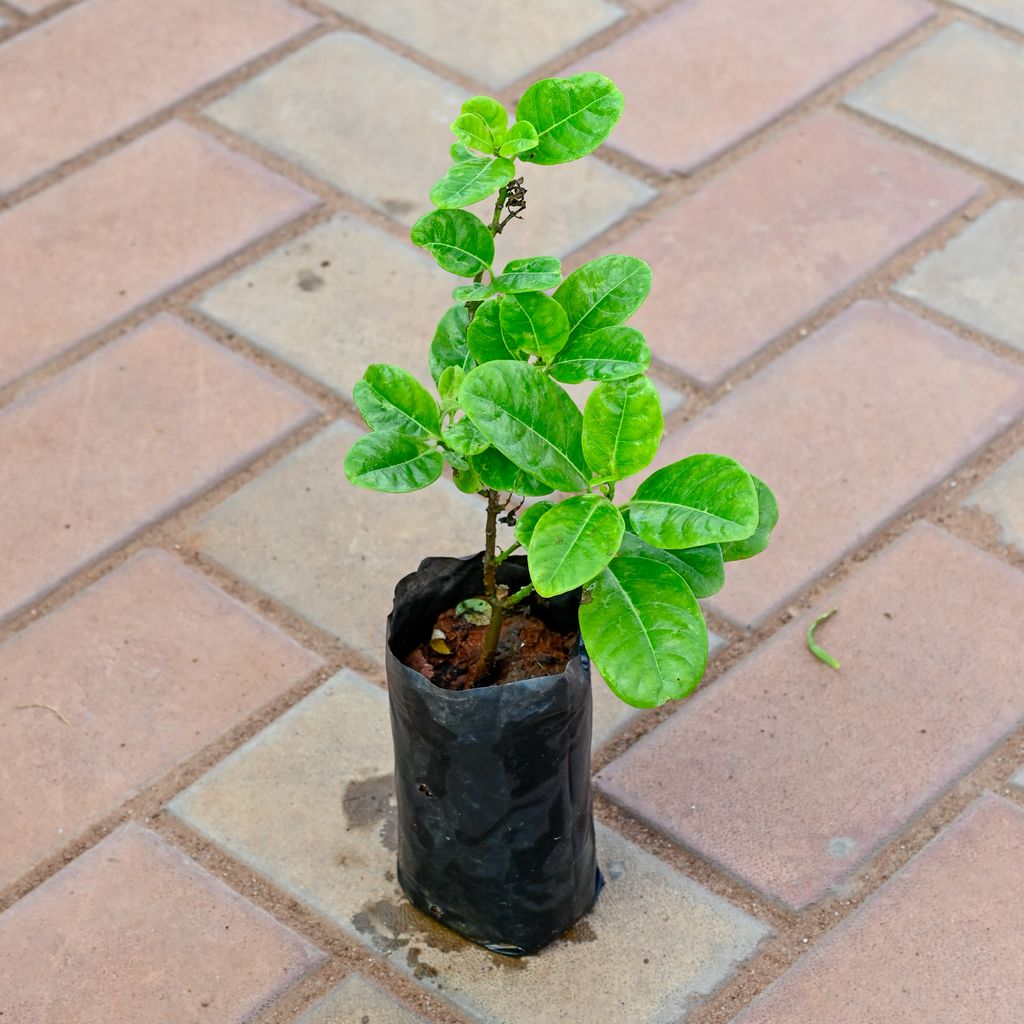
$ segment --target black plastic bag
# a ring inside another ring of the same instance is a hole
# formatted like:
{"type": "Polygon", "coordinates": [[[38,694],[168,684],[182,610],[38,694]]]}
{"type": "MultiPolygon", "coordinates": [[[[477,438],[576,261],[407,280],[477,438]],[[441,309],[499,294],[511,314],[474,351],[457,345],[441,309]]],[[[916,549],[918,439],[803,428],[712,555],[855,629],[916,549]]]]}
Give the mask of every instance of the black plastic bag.
{"type": "MultiPolygon", "coordinates": [[[[536,952],[563,933],[591,908],[601,884],[595,853],[590,762],[592,707],[589,662],[582,648],[561,674],[462,691],[440,689],[400,660],[428,637],[439,614],[464,599],[482,594],[482,555],[469,558],[429,558],[396,586],[394,608],[388,620],[386,663],[395,754],[399,883],[412,904],[469,939],[499,953],[516,956],[536,952]]],[[[577,631],[578,591],[549,600],[536,600],[532,611],[559,632],[577,631]]],[[[514,591],[529,581],[524,559],[511,558],[498,568],[498,580],[514,591]]]]}

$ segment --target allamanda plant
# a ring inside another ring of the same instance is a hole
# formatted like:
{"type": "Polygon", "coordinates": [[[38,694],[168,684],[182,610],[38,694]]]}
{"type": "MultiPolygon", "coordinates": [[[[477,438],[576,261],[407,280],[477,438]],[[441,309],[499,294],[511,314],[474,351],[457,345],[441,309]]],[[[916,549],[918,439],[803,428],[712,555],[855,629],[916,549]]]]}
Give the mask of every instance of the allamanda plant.
{"type": "Polygon", "coordinates": [[[645,375],[651,356],[643,334],[625,324],[651,290],[651,268],[633,255],[605,255],[562,277],[560,261],[549,255],[514,260],[495,272],[495,238],[525,207],[525,190],[514,161],[548,165],[580,159],[602,144],[622,112],[623,96],[610,80],[596,73],[538,81],[521,96],[513,125],[499,101],[481,95],[467,100],[453,125],[452,165],[429,193],[435,208],[412,227],[412,242],[430,252],[442,269],[471,281],[453,289],[454,304],[440,319],[429,350],[429,368],[438,390],[439,402],[406,369],[384,364],[370,365],[353,396],[371,432],[357,440],[345,459],[345,472],[351,483],[385,492],[411,492],[438,481],[447,462],[458,488],[487,498],[483,589],[490,620],[476,680],[485,682],[493,667],[504,613],[533,592],[546,598],[583,587],[578,621],[587,651],[612,690],[628,704],[648,708],[691,693],[703,675],[709,641],[698,599],[714,594],[724,583],[724,563],[762,552],[778,516],[771,490],[734,460],[718,454],[695,454],[658,470],[642,482],[628,501],[615,505],[616,485],[652,463],[663,433],[659,395],[645,375]],[[496,584],[496,566],[521,548],[527,553],[530,584],[511,595],[496,584]],[[515,525],[516,542],[499,552],[496,526],[501,513],[515,525]],[[563,386],[597,381],[582,413],[563,386]],[[489,225],[463,208],[497,193],[489,225]],[[526,497],[542,498],[514,517],[526,497]]]}

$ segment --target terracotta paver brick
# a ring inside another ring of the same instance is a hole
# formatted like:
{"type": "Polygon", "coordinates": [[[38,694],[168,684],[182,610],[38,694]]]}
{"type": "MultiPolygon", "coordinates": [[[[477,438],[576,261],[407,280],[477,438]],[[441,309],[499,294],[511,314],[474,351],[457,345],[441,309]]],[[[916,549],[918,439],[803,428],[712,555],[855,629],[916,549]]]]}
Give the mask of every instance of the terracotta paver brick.
{"type": "Polygon", "coordinates": [[[73,840],[91,824],[319,666],[322,661],[163,552],[147,550],[0,647],[0,743],[5,751],[0,768],[0,886],[73,840]]]}
{"type": "Polygon", "coordinates": [[[713,384],[735,366],[944,219],[980,190],[977,182],[908,147],[901,146],[833,112],[808,119],[622,241],[624,251],[643,254],[654,269],[654,288],[634,323],[647,334],[655,354],[705,384],[713,384]]]}
{"type": "Polygon", "coordinates": [[[515,4],[466,5],[462,0],[433,0],[427,5],[418,0],[393,0],[386,4],[368,4],[355,0],[324,0],[328,6],[381,31],[494,89],[502,88],[623,17],[623,9],[605,0],[563,0],[556,4],[539,0],[523,0],[515,4]]]}
{"type": "Polygon", "coordinates": [[[1024,552],[1024,451],[1020,451],[1004,464],[966,499],[965,504],[970,507],[978,508],[993,518],[1000,528],[1000,539],[1003,543],[1015,546],[1019,551],[1024,552]]]}
{"type": "MultiPolygon", "coordinates": [[[[463,90],[362,36],[340,31],[324,37],[283,60],[206,109],[207,115],[408,226],[432,208],[427,193],[448,164],[447,149],[454,139],[447,130],[465,96],[463,90]],[[398,152],[422,154],[418,159],[395,159],[398,152]]],[[[510,227],[502,238],[500,254],[505,259],[546,252],[562,256],[652,197],[649,187],[595,159],[553,168],[527,169],[530,210],[544,211],[510,227]]]]}
{"type": "Polygon", "coordinates": [[[347,484],[342,471],[343,458],[362,430],[340,421],[224,501],[199,524],[193,540],[203,553],[369,657],[383,662],[385,620],[392,607],[394,585],[429,555],[469,555],[483,548],[484,506],[477,498],[459,493],[451,483],[442,481],[419,493],[404,495],[381,494],[347,484]]]}
{"type": "Polygon", "coordinates": [[[0,352],[0,386],[58,354],[150,300],[179,285],[317,204],[315,197],[183,123],[171,122],[0,215],[0,300],[6,342],[0,352]]]}
{"type": "Polygon", "coordinates": [[[8,3],[17,10],[19,10],[26,14],[33,15],[55,4],[58,0],[8,0],[8,3]]]}
{"type": "Polygon", "coordinates": [[[1024,994],[1024,961],[1020,954],[1020,901],[1024,891],[1024,863],[1019,855],[1024,838],[1024,809],[996,796],[984,795],[920,853],[849,919],[841,924],[735,1020],[738,1024],[857,1024],[876,1021],[898,1021],[909,1024],[1016,1024],[1024,994]]]}
{"type": "Polygon", "coordinates": [[[483,1024],[534,1024],[542,1020],[576,1020],[583,1005],[590,1019],[627,1020],[636,1024],[667,1024],[678,1021],[691,1000],[711,991],[748,957],[769,929],[604,827],[598,827],[598,849],[607,884],[594,910],[572,937],[533,957],[509,965],[443,929],[408,905],[394,882],[396,836],[386,695],[345,671],[279,719],[175,800],[171,810],[194,828],[388,958],[394,967],[415,977],[483,1024]]]}
{"type": "Polygon", "coordinates": [[[1003,200],[988,210],[974,223],[940,250],[929,254],[896,285],[896,290],[929,306],[971,328],[976,329],[1024,351],[1024,262],[1024,200],[1003,200]]]}
{"type": "Polygon", "coordinates": [[[0,533],[0,618],[14,613],[166,513],[172,511],[252,459],[312,417],[316,408],[300,393],[169,316],[161,315],[127,336],[103,348],[0,412],[0,520],[5,524],[0,533]]]}
{"type": "Polygon", "coordinates": [[[667,437],[656,461],[659,466],[696,452],[726,451],[771,485],[782,512],[769,551],[756,559],[731,563],[725,588],[708,603],[737,623],[756,624],[930,489],[1024,411],[1024,376],[1019,369],[899,308],[872,302],[859,302],[736,389],[691,424],[667,437]]]}
{"type": "Polygon", "coordinates": [[[1024,2],[1020,0],[954,0],[960,7],[964,8],[1021,32],[1024,32],[1024,2]]]}
{"type": "Polygon", "coordinates": [[[112,1021],[187,1024],[243,1024],[324,959],[322,953],[150,832],[129,822],[0,915],[0,1008],[10,1021],[38,1024],[108,1024],[112,1021]]]}
{"type": "Polygon", "coordinates": [[[1024,692],[1019,685],[1019,623],[1024,612],[1024,575],[931,525],[921,524],[863,567],[824,605],[797,619],[604,770],[599,779],[603,791],[669,835],[790,906],[801,907],[827,894],[1024,719],[1024,692]],[[837,673],[808,652],[804,635],[812,618],[835,606],[840,613],[818,629],[819,643],[842,663],[837,673]],[[982,607],[983,618],[965,610],[982,607]]]}
{"type": "Polygon", "coordinates": [[[154,6],[142,0],[94,0],[73,7],[0,47],[0,191],[10,190],[138,122],[315,24],[313,16],[280,0],[225,0],[212,6],[203,0],[168,0],[154,6]]]}
{"type": "Polygon", "coordinates": [[[852,107],[994,171],[1024,183],[1024,148],[1020,144],[1021,96],[1024,92],[1024,47],[966,23],[954,22],[852,93],[845,102],[852,107]]]}
{"type": "Polygon", "coordinates": [[[361,975],[354,974],[349,976],[328,995],[297,1020],[296,1024],[397,1024],[427,1024],[423,1017],[409,1009],[361,975]]]}
{"type": "Polygon", "coordinates": [[[862,0],[854,5],[843,0],[762,0],[753,7],[748,0],[693,0],[675,5],[602,51],[587,56],[575,70],[597,70],[611,77],[628,97],[625,112],[611,140],[615,147],[662,170],[690,172],[792,108],[803,99],[927,19],[934,9],[922,0],[862,0]]]}

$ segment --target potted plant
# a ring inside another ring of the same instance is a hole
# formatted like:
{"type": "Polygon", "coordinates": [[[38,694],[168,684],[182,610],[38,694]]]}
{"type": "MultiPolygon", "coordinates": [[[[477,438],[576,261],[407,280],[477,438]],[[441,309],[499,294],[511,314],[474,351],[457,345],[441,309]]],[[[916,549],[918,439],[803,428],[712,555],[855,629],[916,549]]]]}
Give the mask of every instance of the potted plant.
{"type": "Polygon", "coordinates": [[[385,492],[411,492],[439,481],[447,464],[458,489],[485,498],[484,552],[464,558],[428,558],[396,587],[385,652],[396,759],[399,882],[413,904],[476,942],[511,956],[534,952],[561,934],[591,907],[602,882],[595,860],[590,781],[590,658],[613,691],[631,706],[652,707],[690,694],[703,676],[709,641],[698,601],[723,585],[725,563],[764,550],[778,513],[769,488],[723,454],[696,454],[653,472],[625,502],[615,503],[616,486],[652,463],[664,430],[659,397],[646,375],[651,355],[642,333],[625,324],[651,289],[651,269],[634,255],[603,255],[563,277],[559,259],[542,255],[495,266],[495,237],[526,208],[526,189],[515,160],[545,166],[582,158],[603,143],[622,111],[623,96],[607,77],[588,73],[532,84],[518,103],[514,124],[499,101],[481,95],[467,100],[453,125],[452,165],[429,193],[435,207],[412,227],[412,241],[430,252],[441,268],[463,279],[435,331],[428,359],[438,398],[399,366],[371,365],[353,394],[370,432],[357,440],[344,460],[350,482],[385,492]],[[489,225],[464,208],[496,194],[489,225]],[[582,411],[565,388],[595,381],[582,411]],[[514,527],[516,541],[498,550],[498,520],[514,527]]]}

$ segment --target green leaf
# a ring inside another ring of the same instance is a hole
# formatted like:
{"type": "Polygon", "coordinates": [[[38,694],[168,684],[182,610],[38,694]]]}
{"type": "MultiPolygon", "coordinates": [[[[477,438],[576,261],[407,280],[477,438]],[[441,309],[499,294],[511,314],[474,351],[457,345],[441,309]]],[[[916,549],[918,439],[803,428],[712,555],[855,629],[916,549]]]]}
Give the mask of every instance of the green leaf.
{"type": "Polygon", "coordinates": [[[651,355],[642,333],[634,328],[618,325],[575,335],[557,355],[550,367],[551,377],[566,383],[579,383],[585,380],[609,381],[632,377],[644,373],[650,365],[651,355]]]}
{"type": "Polygon", "coordinates": [[[473,319],[469,325],[467,337],[470,350],[475,360],[481,364],[497,360],[514,360],[518,358],[514,348],[509,347],[502,330],[500,319],[500,307],[502,300],[490,300],[478,307],[473,319]]]}
{"type": "Polygon", "coordinates": [[[506,134],[504,142],[500,145],[499,154],[503,157],[512,157],[529,151],[537,147],[539,140],[536,128],[530,122],[521,120],[515,122],[506,134]]]}
{"type": "Polygon", "coordinates": [[[453,163],[459,163],[476,158],[474,154],[464,145],[460,142],[456,142],[451,145],[449,152],[453,163]]]}
{"type": "Polygon", "coordinates": [[[487,601],[481,598],[468,598],[458,603],[455,608],[455,614],[464,618],[474,625],[486,625],[490,622],[492,607],[487,601]]]}
{"type": "Polygon", "coordinates": [[[623,323],[637,310],[649,293],[652,278],[651,269],[645,262],[632,256],[611,254],[588,262],[571,274],[556,290],[554,297],[566,311],[571,329],[570,340],[584,333],[623,323]]]}
{"type": "Polygon", "coordinates": [[[773,494],[764,482],[755,476],[751,475],[757,494],[758,506],[758,521],[754,532],[744,540],[730,542],[722,544],[722,554],[725,561],[732,561],[750,558],[766,549],[769,543],[772,531],[777,523],[779,514],[777,503],[773,494]]]}
{"type": "Polygon", "coordinates": [[[471,468],[467,470],[454,469],[452,475],[453,481],[458,489],[464,493],[472,494],[483,490],[484,486],[479,477],[474,470],[471,468]]]}
{"type": "Polygon", "coordinates": [[[553,489],[568,491],[584,490],[586,486],[586,466],[581,446],[582,415],[568,394],[536,367],[524,362],[497,361],[483,364],[468,373],[460,390],[460,403],[474,423],[496,448],[518,465],[529,468],[529,473],[553,489]]]}
{"type": "Polygon", "coordinates": [[[558,164],[578,159],[593,151],[604,141],[623,111],[623,95],[609,79],[597,73],[589,72],[562,79],[552,78],[539,81],[530,86],[519,101],[516,111],[517,120],[530,122],[536,129],[539,141],[537,149],[522,158],[540,164],[558,164]]]}
{"type": "Polygon", "coordinates": [[[708,641],[707,628],[696,599],[681,575],[669,566],[646,558],[619,555],[603,570],[589,591],[590,600],[580,606],[579,615],[582,637],[590,657],[613,692],[625,702],[635,707],[656,707],[669,700],[684,697],[695,689],[703,674],[707,659],[708,641]]]}
{"type": "Polygon", "coordinates": [[[550,493],[552,488],[527,472],[495,448],[489,447],[483,452],[470,458],[471,466],[486,487],[498,491],[505,491],[525,496],[542,496],[550,493]]]}
{"type": "Polygon", "coordinates": [[[344,462],[344,471],[349,481],[356,485],[384,492],[398,493],[418,490],[434,482],[440,477],[443,466],[442,456],[436,449],[428,448],[420,442],[396,431],[378,431],[359,438],[348,452],[344,462]]]}
{"type": "Polygon", "coordinates": [[[535,528],[540,518],[550,509],[554,507],[554,502],[548,501],[539,501],[523,510],[517,520],[515,527],[515,537],[523,547],[528,549],[535,528]]]}
{"type": "Polygon", "coordinates": [[[707,598],[718,592],[724,584],[724,565],[720,546],[716,544],[672,551],[652,547],[628,531],[623,537],[619,553],[625,556],[644,558],[667,565],[680,575],[687,583],[696,598],[707,598]]]}
{"type": "Polygon", "coordinates": [[[568,337],[568,322],[564,311],[560,305],[543,292],[524,292],[505,296],[500,305],[500,326],[507,345],[514,350],[537,355],[546,361],[553,357],[564,345],[568,337]]]}
{"type": "Polygon", "coordinates": [[[482,117],[475,113],[462,113],[450,124],[450,129],[465,146],[486,154],[492,154],[495,150],[494,140],[490,129],[482,117]]]}
{"type": "Polygon", "coordinates": [[[505,135],[508,119],[507,111],[501,103],[492,97],[484,96],[475,96],[465,101],[461,108],[463,114],[474,114],[478,116],[485,122],[495,141],[500,142],[505,135]]]}
{"type": "Polygon", "coordinates": [[[507,263],[502,273],[493,282],[496,290],[509,294],[522,292],[541,291],[556,287],[561,281],[561,263],[556,257],[533,257],[524,259],[513,260],[507,263]]]}
{"type": "Polygon", "coordinates": [[[628,506],[629,519],[634,532],[649,544],[666,549],[686,548],[712,543],[746,539],[754,532],[758,517],[757,493],[751,477],[740,464],[725,456],[713,454],[702,454],[692,456],[660,469],[640,485],[628,506]]]}
{"type": "Polygon", "coordinates": [[[441,450],[443,460],[455,469],[467,472],[470,468],[467,456],[446,448],[441,450]]]}
{"type": "Polygon", "coordinates": [[[534,528],[528,551],[528,565],[537,593],[544,597],[552,597],[574,589],[588,582],[609,563],[618,550],[624,531],[624,524],[621,513],[608,499],[598,495],[589,494],[572,497],[556,505],[542,516],[534,528]]]}
{"type": "Polygon", "coordinates": [[[654,386],[647,378],[641,376],[626,380],[599,383],[587,400],[584,412],[582,442],[585,457],[596,478],[602,481],[618,481],[650,465],[660,444],[664,423],[659,396],[654,386]]]}
{"type": "Polygon", "coordinates": [[[458,391],[466,372],[459,366],[448,366],[443,370],[437,382],[438,391],[442,399],[456,398],[458,391]]]}
{"type": "Polygon", "coordinates": [[[808,628],[806,635],[806,640],[808,648],[817,658],[835,670],[840,671],[840,662],[817,643],[815,639],[815,631],[818,626],[838,612],[838,608],[834,608],[829,611],[815,618],[808,628]]]}
{"type": "Polygon", "coordinates": [[[482,200],[504,186],[514,176],[515,164],[508,159],[497,157],[475,157],[452,165],[441,179],[431,188],[430,198],[434,205],[443,209],[461,208],[482,200]]]}
{"type": "Polygon", "coordinates": [[[412,375],[402,368],[386,364],[372,364],[367,369],[362,380],[358,381],[353,390],[353,397],[365,421],[371,429],[383,431],[394,430],[416,437],[440,436],[440,421],[437,403],[422,385],[412,375]]]}
{"type": "Polygon", "coordinates": [[[456,301],[465,303],[471,301],[482,301],[494,294],[496,290],[493,283],[474,283],[472,284],[458,286],[452,290],[452,298],[456,301]]]}
{"type": "Polygon", "coordinates": [[[469,369],[475,364],[467,342],[467,329],[469,322],[469,312],[465,306],[460,304],[450,308],[441,319],[435,331],[429,352],[429,369],[435,383],[439,382],[441,375],[446,368],[456,366],[464,370],[469,369]]]}
{"type": "Polygon", "coordinates": [[[443,269],[462,277],[472,277],[489,269],[494,257],[494,238],[480,219],[468,211],[459,209],[444,209],[431,212],[420,218],[410,231],[413,243],[428,250],[443,269]]]}
{"type": "Polygon", "coordinates": [[[463,418],[444,431],[442,436],[445,444],[459,454],[468,456],[479,454],[487,448],[489,443],[469,419],[463,418]]]}

